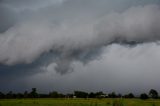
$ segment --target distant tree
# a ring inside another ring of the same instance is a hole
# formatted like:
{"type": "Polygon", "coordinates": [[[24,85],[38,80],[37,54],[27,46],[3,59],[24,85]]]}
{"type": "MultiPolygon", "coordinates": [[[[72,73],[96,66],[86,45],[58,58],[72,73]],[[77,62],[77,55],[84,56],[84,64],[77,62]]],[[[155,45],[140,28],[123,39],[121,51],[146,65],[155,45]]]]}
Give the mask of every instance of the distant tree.
{"type": "Polygon", "coordinates": [[[116,92],[113,92],[107,95],[109,96],[107,97],[112,98],[116,98],[118,96],[114,93],[116,92]]]}
{"type": "Polygon", "coordinates": [[[66,94],[65,97],[68,98],[73,98],[74,94],[66,94]]]}
{"type": "Polygon", "coordinates": [[[124,96],[126,98],[134,98],[135,97],[133,93],[130,93],[124,96]]]}
{"type": "Polygon", "coordinates": [[[14,92],[10,91],[6,94],[6,97],[10,99],[11,98],[13,98],[13,93],[14,92]]]}
{"type": "Polygon", "coordinates": [[[1,91],[0,94],[0,99],[4,99],[5,97],[5,93],[4,95],[1,91]]]}
{"type": "Polygon", "coordinates": [[[105,98],[106,96],[106,94],[101,91],[100,92],[96,92],[95,94],[96,98],[105,98]]]}
{"type": "Polygon", "coordinates": [[[65,96],[65,95],[61,93],[57,94],[59,95],[59,98],[64,98],[65,96]]]}
{"type": "Polygon", "coordinates": [[[25,91],[23,95],[24,95],[24,98],[28,98],[29,94],[28,95],[28,91],[25,91]]]}
{"type": "Polygon", "coordinates": [[[122,97],[122,94],[118,94],[117,97],[120,98],[122,97]]]}
{"type": "Polygon", "coordinates": [[[141,100],[142,98],[143,100],[148,99],[148,95],[146,93],[142,93],[140,96],[141,100]]]}
{"type": "Polygon", "coordinates": [[[62,94],[57,92],[58,91],[54,91],[49,93],[49,97],[54,98],[64,98],[66,96],[62,94]]]}
{"type": "Polygon", "coordinates": [[[116,98],[116,96],[115,92],[113,92],[107,95],[109,96],[107,97],[112,98],[116,98]]]}
{"type": "Polygon", "coordinates": [[[17,93],[19,94],[13,94],[15,95],[14,98],[23,98],[25,96],[21,93],[17,93]]]}
{"type": "Polygon", "coordinates": [[[37,89],[36,88],[32,88],[32,91],[30,93],[30,97],[33,98],[37,98],[38,96],[37,89]]]}
{"type": "Polygon", "coordinates": [[[96,98],[96,94],[92,92],[88,94],[88,97],[91,98],[96,98]]]}
{"type": "Polygon", "coordinates": [[[59,96],[58,92],[54,91],[52,92],[50,92],[49,95],[51,98],[58,98],[59,96]]]}
{"type": "Polygon", "coordinates": [[[151,98],[156,99],[158,98],[158,92],[156,90],[152,89],[149,91],[149,96],[150,94],[151,98]]]}
{"type": "Polygon", "coordinates": [[[39,94],[39,98],[50,98],[49,94],[39,94]]]}
{"type": "Polygon", "coordinates": [[[78,98],[87,98],[88,97],[88,93],[81,91],[74,91],[74,96],[76,96],[78,98]]]}

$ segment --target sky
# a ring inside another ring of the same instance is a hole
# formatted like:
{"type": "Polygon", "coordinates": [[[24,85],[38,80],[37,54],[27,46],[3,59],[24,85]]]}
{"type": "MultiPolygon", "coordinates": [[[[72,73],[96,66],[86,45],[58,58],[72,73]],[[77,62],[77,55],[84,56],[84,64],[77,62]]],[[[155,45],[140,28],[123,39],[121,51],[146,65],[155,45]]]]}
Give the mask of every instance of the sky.
{"type": "Polygon", "coordinates": [[[0,91],[7,92],[11,90],[15,92],[24,92],[25,90],[29,90],[34,87],[38,89],[38,92],[45,93],[52,91],[58,91],[64,93],[69,93],[78,90],[90,92],[102,91],[107,93],[111,92],[122,93],[127,93],[132,92],[137,94],[140,93],[147,92],[151,89],[155,89],[160,92],[159,78],[160,72],[160,11],[160,0],[0,0],[0,86],[0,91]]]}

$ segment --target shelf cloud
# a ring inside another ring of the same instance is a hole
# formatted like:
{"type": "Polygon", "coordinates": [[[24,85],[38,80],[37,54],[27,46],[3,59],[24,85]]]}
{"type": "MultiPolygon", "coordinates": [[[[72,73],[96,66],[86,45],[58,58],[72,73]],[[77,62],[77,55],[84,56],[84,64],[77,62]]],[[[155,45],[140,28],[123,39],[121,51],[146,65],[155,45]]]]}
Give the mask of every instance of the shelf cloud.
{"type": "MultiPolygon", "coordinates": [[[[102,0],[100,1],[94,0],[30,0],[0,0],[0,13],[2,17],[0,20],[0,65],[1,63],[0,69],[10,70],[14,69],[16,73],[20,72],[24,66],[28,73],[38,73],[40,72],[35,70],[47,70],[50,65],[53,65],[52,69],[61,74],[69,73],[74,71],[73,63],[79,62],[87,66],[90,63],[99,59],[104,53],[104,49],[108,48],[114,44],[119,45],[123,47],[135,48],[141,45],[145,45],[155,43],[158,47],[158,43],[160,39],[160,8],[158,0],[152,2],[149,0],[143,1],[135,0],[134,2],[131,0],[122,0],[118,1],[110,0],[102,0]]],[[[3,72],[3,76],[8,74],[8,70],[7,73],[3,72]]],[[[12,74],[15,72],[11,72],[12,74]]]]}

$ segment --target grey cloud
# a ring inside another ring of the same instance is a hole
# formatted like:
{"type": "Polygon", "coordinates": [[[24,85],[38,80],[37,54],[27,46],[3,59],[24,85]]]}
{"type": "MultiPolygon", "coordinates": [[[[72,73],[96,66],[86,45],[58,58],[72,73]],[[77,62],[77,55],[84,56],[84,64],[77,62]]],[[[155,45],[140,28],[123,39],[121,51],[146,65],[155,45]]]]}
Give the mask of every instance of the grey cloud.
{"type": "Polygon", "coordinates": [[[12,25],[13,27],[16,21],[16,13],[13,13],[15,12],[11,10],[4,6],[0,5],[0,24],[1,22],[0,27],[0,33],[2,33],[9,29],[12,25]]]}
{"type": "MultiPolygon", "coordinates": [[[[101,52],[104,46],[107,46],[112,43],[124,43],[130,44],[133,42],[154,42],[159,40],[160,17],[159,6],[157,5],[145,5],[150,2],[148,0],[144,3],[139,1],[139,4],[143,3],[143,6],[136,6],[138,3],[125,0],[118,2],[107,0],[103,0],[97,4],[96,0],[91,1],[81,0],[69,0],[63,2],[60,7],[55,7],[51,5],[48,5],[35,11],[30,10],[30,12],[27,10],[17,13],[18,19],[17,21],[10,21],[15,24],[11,25],[9,24],[7,30],[0,34],[0,63],[4,65],[10,66],[18,64],[31,64],[33,63],[44,54],[48,54],[52,51],[59,54],[56,58],[51,56],[54,59],[50,62],[55,62],[56,64],[55,69],[62,74],[67,73],[68,70],[72,71],[73,69],[70,65],[75,61],[79,61],[83,63],[87,63],[97,58],[101,52]],[[125,7],[123,3],[127,3],[125,7]]],[[[39,3],[38,8],[45,1],[15,1],[3,0],[2,3],[6,4],[12,8],[25,5],[28,8],[30,3],[37,7],[33,4],[39,3]],[[27,2],[28,4],[24,3],[27,2]]],[[[50,2],[49,0],[44,3],[50,2]]],[[[5,21],[9,23],[9,20],[5,21]]],[[[43,64],[49,64],[48,62],[43,64]]],[[[153,1],[156,3],[157,1],[153,1]]]]}
{"type": "MultiPolygon", "coordinates": [[[[102,22],[100,22],[100,24],[98,28],[100,33],[98,37],[104,39],[104,42],[106,42],[106,39],[113,39],[117,38],[117,40],[121,40],[143,42],[154,41],[159,40],[159,33],[160,33],[158,29],[160,28],[160,24],[158,20],[160,19],[159,6],[154,5],[150,5],[148,6],[143,7],[141,6],[137,7],[133,7],[124,12],[120,14],[119,13],[115,13],[111,14],[104,18],[102,22]]],[[[101,39],[100,41],[102,41],[101,39]]]]}
{"type": "Polygon", "coordinates": [[[42,0],[26,0],[28,1],[24,0],[1,0],[0,3],[3,4],[3,5],[16,10],[18,11],[22,11],[26,9],[31,10],[36,10],[40,8],[43,8],[47,6],[52,5],[63,2],[63,0],[44,0],[46,1],[42,0]]]}
{"type": "Polygon", "coordinates": [[[74,62],[71,66],[75,68],[75,72],[71,74],[67,74],[63,76],[61,76],[53,71],[52,68],[56,64],[51,64],[44,73],[40,73],[33,75],[29,76],[26,80],[24,84],[28,86],[28,89],[31,86],[37,87],[40,91],[41,92],[46,92],[50,91],[55,90],[67,93],[69,92],[73,92],[75,90],[82,90],[90,92],[91,91],[99,91],[101,90],[107,93],[114,91],[117,93],[127,93],[132,92],[136,94],[142,93],[143,92],[147,92],[152,88],[159,90],[160,87],[158,83],[159,81],[159,65],[160,59],[159,60],[160,53],[159,48],[160,48],[159,44],[155,43],[149,43],[145,44],[141,44],[131,48],[126,46],[124,46],[117,44],[113,44],[109,46],[104,48],[103,53],[97,61],[97,59],[92,61],[87,65],[84,66],[84,65],[79,62],[74,62]]]}
{"type": "Polygon", "coordinates": [[[159,61],[159,54],[160,24],[160,13],[159,0],[103,0],[99,1],[95,0],[65,0],[59,4],[50,0],[0,0],[0,13],[1,17],[0,22],[0,76],[0,83],[6,84],[2,89],[12,88],[14,84],[18,86],[20,82],[22,84],[21,88],[29,86],[29,87],[34,86],[41,87],[44,91],[49,88],[44,88],[44,84],[49,85],[53,88],[64,91],[67,89],[70,91],[80,88],[82,90],[98,90],[102,88],[105,90],[109,86],[111,86],[107,90],[126,91],[130,89],[134,90],[138,86],[143,91],[144,87],[147,88],[151,87],[160,88],[156,84],[159,79],[158,77],[159,61]],[[55,71],[63,75],[71,72],[75,69],[75,73],[69,74],[61,76],[53,72],[55,71]],[[127,89],[128,85],[133,86],[127,89]],[[146,79],[148,83],[145,82],[146,79]],[[11,82],[7,84],[6,82],[11,82]]]}

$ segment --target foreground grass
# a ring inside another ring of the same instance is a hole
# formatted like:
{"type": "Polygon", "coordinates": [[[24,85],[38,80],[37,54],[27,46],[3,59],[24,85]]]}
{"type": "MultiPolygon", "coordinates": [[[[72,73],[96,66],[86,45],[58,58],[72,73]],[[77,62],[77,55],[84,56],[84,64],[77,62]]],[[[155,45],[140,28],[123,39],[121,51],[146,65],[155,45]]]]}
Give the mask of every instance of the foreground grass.
{"type": "Polygon", "coordinates": [[[7,99],[5,100],[0,100],[0,106],[160,106],[160,100],[148,100],[132,99],[11,99],[7,100],[7,99]]]}

